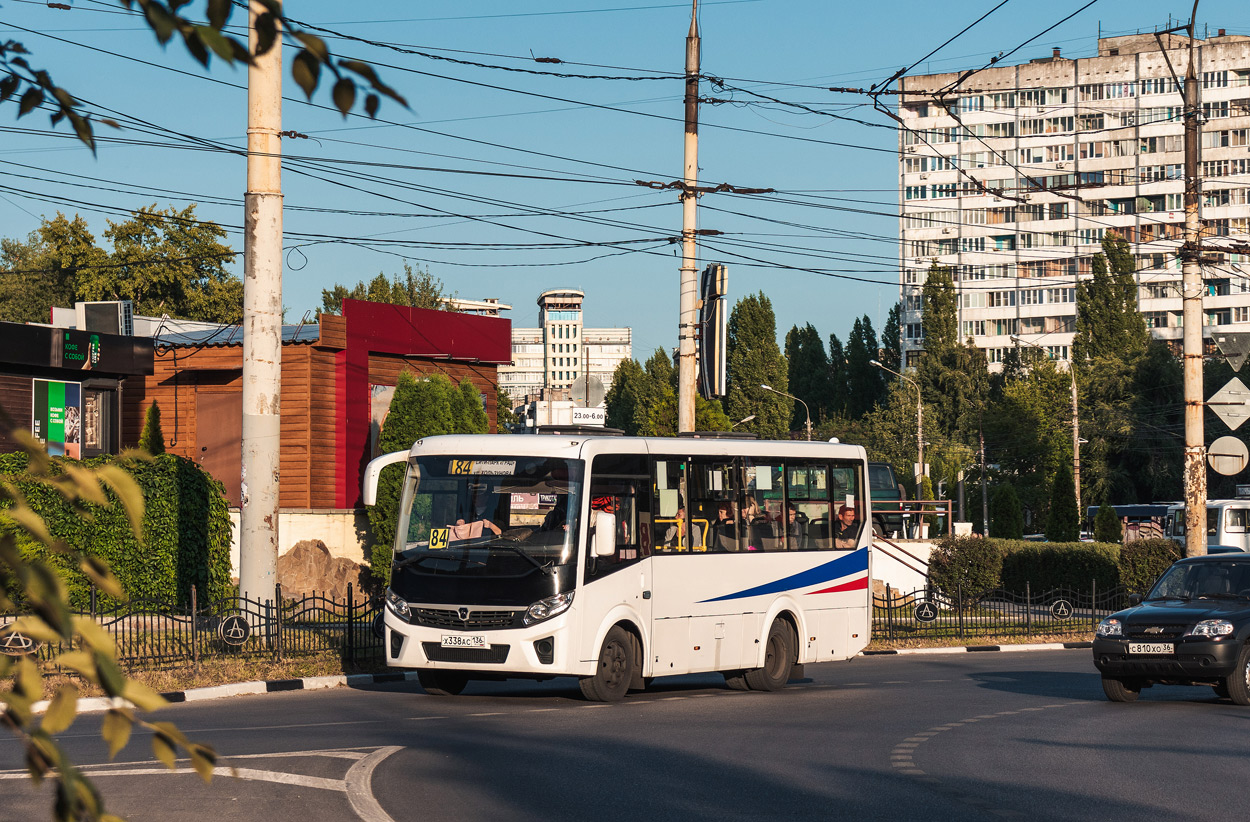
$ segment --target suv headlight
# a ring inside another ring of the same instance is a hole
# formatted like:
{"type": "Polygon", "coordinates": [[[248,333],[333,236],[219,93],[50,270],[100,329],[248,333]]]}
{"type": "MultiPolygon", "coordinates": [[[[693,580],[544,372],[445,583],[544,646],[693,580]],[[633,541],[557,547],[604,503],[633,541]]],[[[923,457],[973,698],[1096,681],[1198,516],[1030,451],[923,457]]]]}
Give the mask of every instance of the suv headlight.
{"type": "Polygon", "coordinates": [[[1120,620],[1115,618],[1106,618],[1101,621],[1097,628],[1096,635],[1102,637],[1118,637],[1123,635],[1123,626],[1120,620]]]}
{"type": "Polygon", "coordinates": [[[555,616],[564,612],[570,607],[574,597],[574,592],[570,591],[545,598],[529,606],[523,618],[524,624],[528,626],[555,616]]]}
{"type": "Polygon", "coordinates": [[[1227,620],[1221,619],[1209,619],[1200,621],[1186,632],[1183,636],[1197,636],[1214,637],[1225,636],[1233,633],[1234,627],[1232,623],[1227,620]]]}
{"type": "Polygon", "coordinates": [[[406,621],[410,620],[411,614],[407,601],[388,588],[385,594],[385,600],[388,606],[402,619],[406,621]]]}

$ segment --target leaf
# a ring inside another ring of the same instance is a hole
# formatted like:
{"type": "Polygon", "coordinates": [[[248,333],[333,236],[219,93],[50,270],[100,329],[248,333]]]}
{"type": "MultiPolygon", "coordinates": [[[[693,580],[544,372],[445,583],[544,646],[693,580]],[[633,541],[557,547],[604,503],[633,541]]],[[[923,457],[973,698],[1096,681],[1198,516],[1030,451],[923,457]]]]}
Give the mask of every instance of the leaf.
{"type": "Polygon", "coordinates": [[[152,740],[153,755],[169,769],[174,769],[176,762],[176,751],[170,739],[162,734],[158,733],[153,735],[152,740]]]}
{"type": "Polygon", "coordinates": [[[131,475],[118,465],[104,465],[95,470],[100,480],[110,487],[122,505],[130,521],[131,527],[136,537],[142,539],[142,523],[144,503],[142,491],[131,475]]]}
{"type": "Polygon", "coordinates": [[[88,646],[97,651],[106,651],[111,654],[115,652],[115,643],[111,635],[106,631],[92,618],[86,616],[74,615],[72,619],[73,630],[79,635],[88,646]]]}
{"type": "Polygon", "coordinates": [[[257,39],[255,55],[259,56],[268,52],[273,46],[277,38],[277,19],[274,13],[270,11],[257,16],[253,24],[257,39]]]}
{"type": "Polygon", "coordinates": [[[78,465],[67,462],[64,466],[66,474],[72,482],[76,496],[94,504],[103,506],[108,504],[108,500],[100,484],[100,480],[94,472],[78,465]]]}
{"type": "Polygon", "coordinates": [[[145,712],[152,712],[158,710],[168,704],[167,700],[156,691],[147,685],[132,679],[128,679],[121,693],[121,697],[145,712]]]}
{"type": "Polygon", "coordinates": [[[96,587],[106,594],[124,602],[128,598],[120,583],[105,560],[99,556],[90,555],[83,557],[79,567],[96,587]]]}
{"type": "Polygon", "coordinates": [[[211,26],[219,31],[225,27],[230,17],[233,7],[232,0],[208,0],[206,11],[207,18],[211,26]]]}
{"type": "Polygon", "coordinates": [[[310,99],[318,83],[321,64],[315,57],[305,50],[298,53],[294,59],[291,69],[292,77],[310,99]]]}
{"type": "Polygon", "coordinates": [[[192,764],[198,774],[205,783],[211,783],[212,778],[217,758],[216,752],[211,747],[195,744],[188,748],[192,764]]]}
{"type": "Polygon", "coordinates": [[[12,73],[0,81],[0,102],[5,101],[15,93],[20,84],[20,78],[15,74],[12,73]]]}
{"type": "Polygon", "coordinates": [[[77,687],[70,682],[59,687],[44,715],[40,726],[46,733],[54,735],[63,732],[71,726],[76,716],[79,692],[77,687]]]}
{"type": "Polygon", "coordinates": [[[59,654],[56,658],[56,664],[74,671],[95,685],[98,681],[94,659],[91,653],[81,650],[75,650],[59,654]]]}
{"type": "Polygon", "coordinates": [[[22,658],[17,664],[13,679],[13,692],[17,694],[32,700],[39,700],[42,696],[42,679],[36,665],[28,658],[22,658]]]}
{"type": "Polygon", "coordinates": [[[118,666],[115,659],[108,653],[96,651],[94,655],[96,673],[99,678],[99,684],[108,696],[113,697],[121,695],[126,683],[126,678],[118,666]]]}
{"type": "Polygon", "coordinates": [[[67,112],[76,134],[80,140],[91,149],[94,155],[96,147],[93,130],[90,121],[73,111],[67,112]]]}
{"type": "Polygon", "coordinates": [[[22,96],[20,100],[18,117],[20,118],[43,103],[44,97],[44,92],[40,89],[36,87],[30,87],[22,96]]]}
{"type": "Polygon", "coordinates": [[[44,544],[50,544],[54,541],[43,519],[22,502],[4,511],[4,515],[18,524],[33,537],[44,544]]]}
{"type": "Polygon", "coordinates": [[[134,720],[133,716],[129,710],[115,708],[108,711],[104,718],[101,731],[101,735],[109,747],[109,758],[111,759],[127,745],[132,731],[134,720]]]}
{"type": "Polygon", "coordinates": [[[207,68],[209,62],[209,53],[196,28],[188,28],[182,32],[185,46],[195,60],[207,68]]]}
{"type": "Polygon", "coordinates": [[[142,3],[143,11],[148,24],[162,45],[166,44],[171,38],[176,27],[176,19],[169,14],[159,3],[142,3]]]}
{"type": "Polygon", "coordinates": [[[38,617],[28,615],[19,618],[12,623],[12,630],[39,641],[51,644],[55,644],[66,638],[38,617]]]}
{"type": "Polygon", "coordinates": [[[378,80],[376,72],[370,64],[364,62],[353,60],[339,60],[339,66],[343,69],[358,74],[372,84],[378,80]]]}
{"type": "Polygon", "coordinates": [[[191,744],[184,734],[171,722],[144,723],[155,732],[166,737],[174,746],[179,745],[189,748],[191,744]]]}
{"type": "Polygon", "coordinates": [[[302,44],[307,51],[311,53],[314,58],[323,64],[329,60],[329,51],[322,39],[316,36],[303,32],[293,31],[292,36],[302,44]]]}
{"type": "Polygon", "coordinates": [[[335,105],[341,113],[345,115],[350,112],[355,102],[356,90],[355,83],[351,80],[347,78],[341,78],[335,84],[332,91],[332,97],[335,105]]]}
{"type": "Polygon", "coordinates": [[[365,107],[366,113],[371,119],[375,118],[379,107],[379,99],[377,95],[372,93],[366,96],[365,107]]]}
{"type": "Polygon", "coordinates": [[[197,26],[196,30],[201,40],[216,54],[225,62],[230,63],[234,61],[236,54],[232,47],[230,38],[223,35],[215,28],[208,26],[197,26]]]}

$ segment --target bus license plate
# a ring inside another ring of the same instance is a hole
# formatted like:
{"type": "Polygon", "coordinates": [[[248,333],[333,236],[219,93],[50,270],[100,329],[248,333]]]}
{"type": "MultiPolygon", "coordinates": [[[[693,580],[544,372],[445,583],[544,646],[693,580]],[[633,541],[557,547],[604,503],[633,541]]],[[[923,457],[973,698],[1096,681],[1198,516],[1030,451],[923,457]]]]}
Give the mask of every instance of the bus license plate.
{"type": "Polygon", "coordinates": [[[1171,643],[1129,643],[1128,648],[1129,654],[1164,654],[1169,655],[1174,652],[1174,645],[1171,643]]]}
{"type": "Polygon", "coordinates": [[[454,635],[443,635],[441,639],[441,647],[446,648],[460,648],[489,649],[490,645],[485,635],[477,635],[458,634],[454,635]]]}

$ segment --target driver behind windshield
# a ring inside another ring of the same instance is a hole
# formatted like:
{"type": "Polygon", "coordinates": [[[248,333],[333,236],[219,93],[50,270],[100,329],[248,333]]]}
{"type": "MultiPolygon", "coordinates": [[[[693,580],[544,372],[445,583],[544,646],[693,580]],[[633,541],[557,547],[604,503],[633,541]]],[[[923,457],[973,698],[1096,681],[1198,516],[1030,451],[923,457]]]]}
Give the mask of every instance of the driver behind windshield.
{"type": "Polygon", "coordinates": [[[497,536],[501,535],[501,529],[486,516],[493,504],[492,494],[486,483],[474,482],[468,486],[469,497],[467,511],[462,511],[455,523],[449,526],[449,540],[465,540],[481,537],[487,529],[497,536]]]}

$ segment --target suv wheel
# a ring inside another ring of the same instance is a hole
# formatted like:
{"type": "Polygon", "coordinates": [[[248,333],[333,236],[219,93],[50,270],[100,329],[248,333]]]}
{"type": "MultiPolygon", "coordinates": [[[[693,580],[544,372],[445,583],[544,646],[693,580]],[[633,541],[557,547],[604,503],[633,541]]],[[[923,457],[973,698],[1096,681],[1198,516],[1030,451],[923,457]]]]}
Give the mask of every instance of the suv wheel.
{"type": "Polygon", "coordinates": [[[1250,646],[1244,646],[1239,654],[1237,665],[1233,672],[1226,678],[1224,683],[1228,696],[1235,704],[1245,706],[1250,705],[1250,646]]]}
{"type": "Polygon", "coordinates": [[[1131,680],[1102,677],[1102,686],[1105,694],[1110,701],[1124,703],[1136,701],[1140,694],[1141,686],[1138,682],[1131,680]]]}

